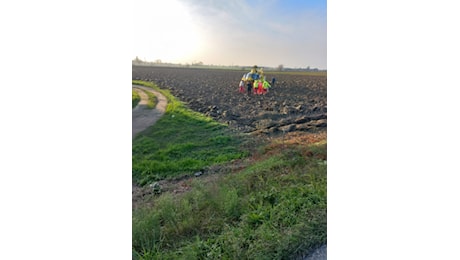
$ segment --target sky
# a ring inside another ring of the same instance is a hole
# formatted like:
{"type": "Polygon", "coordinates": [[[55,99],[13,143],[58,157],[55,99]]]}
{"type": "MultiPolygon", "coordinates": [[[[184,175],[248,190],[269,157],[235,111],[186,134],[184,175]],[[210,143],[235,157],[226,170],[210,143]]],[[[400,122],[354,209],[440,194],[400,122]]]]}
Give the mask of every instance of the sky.
{"type": "Polygon", "coordinates": [[[276,67],[281,64],[285,67],[300,68],[310,67],[312,68],[327,69],[327,9],[325,0],[169,0],[165,1],[153,0],[140,0],[134,1],[133,16],[133,26],[132,57],[148,61],[160,60],[164,62],[180,63],[184,64],[198,62],[216,65],[238,65],[242,66],[253,65],[276,67]]]}
{"type": "MultiPolygon", "coordinates": [[[[182,12],[189,21],[176,27],[185,36],[193,29],[198,30],[188,37],[198,35],[195,47],[205,54],[208,48],[215,53],[218,47],[200,39],[211,41],[214,35],[220,44],[228,39],[217,27],[217,21],[226,21],[220,28],[227,31],[233,24],[250,31],[254,25],[236,19],[226,20],[217,16],[242,2],[234,1],[218,8],[210,2],[201,2],[162,0],[161,4],[176,4],[175,12],[166,12],[152,0],[150,6],[141,0],[129,1],[93,1],[25,0],[21,1],[0,1],[0,34],[2,38],[0,49],[1,86],[0,105],[3,126],[0,136],[0,204],[8,210],[0,222],[1,259],[24,258],[49,258],[52,245],[54,258],[71,253],[74,259],[127,259],[131,257],[132,212],[131,207],[132,116],[130,98],[133,71],[127,60],[138,55],[169,56],[165,40],[178,39],[166,43],[174,47],[185,40],[164,29],[173,24],[169,18],[182,12]],[[151,55],[143,48],[148,41],[160,44],[151,55]],[[34,242],[24,251],[24,238],[34,242]],[[166,18],[156,27],[154,17],[166,18]],[[136,16],[129,15],[136,4],[136,16]],[[86,250],[74,250],[77,244],[86,250]]],[[[327,230],[328,256],[332,259],[460,259],[458,241],[460,212],[458,206],[460,175],[459,152],[460,142],[458,114],[460,110],[458,64],[460,48],[458,5],[456,1],[327,0],[327,88],[328,107],[327,230]]],[[[281,51],[285,57],[275,57],[274,52],[253,58],[264,51],[251,49],[256,38],[229,47],[237,49],[230,62],[296,65],[296,57],[288,55],[295,46],[291,40],[281,51]],[[274,60],[261,60],[267,56],[274,60]]],[[[326,64],[325,34],[322,52],[303,52],[309,65],[321,67],[319,60],[326,64]],[[321,59],[315,59],[312,53],[321,53],[321,59]]],[[[267,0],[258,12],[290,21],[283,12],[269,5],[267,0]]],[[[197,56],[192,49],[185,59],[199,59],[210,64],[224,54],[197,56]]],[[[268,22],[257,26],[271,38],[268,22]]],[[[240,37],[244,30],[232,30],[232,37],[240,37]]],[[[291,30],[300,28],[297,23],[289,23],[291,30]]],[[[312,10],[291,7],[291,12],[312,10]]],[[[315,23],[300,35],[310,34],[315,23]]],[[[281,44],[284,38],[280,36],[272,40],[281,44]]],[[[315,41],[304,41],[306,47],[315,41]]],[[[321,29],[325,31],[325,17],[321,29]]]]}

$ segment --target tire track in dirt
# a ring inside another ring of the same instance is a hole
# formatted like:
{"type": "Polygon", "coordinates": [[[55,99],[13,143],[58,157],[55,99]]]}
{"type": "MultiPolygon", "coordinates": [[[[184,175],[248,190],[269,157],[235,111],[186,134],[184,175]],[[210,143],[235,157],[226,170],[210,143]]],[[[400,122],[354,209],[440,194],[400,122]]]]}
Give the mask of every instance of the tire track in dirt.
{"type": "Polygon", "coordinates": [[[132,85],[133,89],[139,93],[141,99],[137,106],[132,110],[132,138],[134,139],[135,136],[147,128],[155,123],[164,113],[166,109],[167,104],[167,100],[165,96],[151,88],[141,86],[137,85],[132,85]],[[158,101],[155,108],[151,109],[147,107],[148,101],[148,95],[143,91],[148,91],[155,95],[158,101]]]}
{"type": "MultiPolygon", "coordinates": [[[[165,96],[151,88],[146,87],[137,85],[132,85],[133,90],[140,94],[141,99],[137,106],[132,110],[132,138],[134,139],[135,136],[147,128],[155,123],[164,113],[166,109],[167,104],[167,100],[165,96]],[[148,108],[148,95],[144,92],[147,91],[153,93],[156,97],[158,101],[154,109],[148,108]]],[[[146,192],[140,187],[139,187],[133,183],[132,188],[133,204],[133,208],[136,203],[136,198],[141,197],[146,192]]]]}

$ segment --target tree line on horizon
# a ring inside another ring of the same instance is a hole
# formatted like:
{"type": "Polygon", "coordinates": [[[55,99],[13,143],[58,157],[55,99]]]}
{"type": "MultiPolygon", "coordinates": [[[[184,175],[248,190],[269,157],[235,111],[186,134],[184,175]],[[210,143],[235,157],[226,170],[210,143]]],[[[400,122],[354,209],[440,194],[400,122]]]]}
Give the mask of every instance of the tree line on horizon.
{"type": "MultiPolygon", "coordinates": [[[[186,64],[178,63],[174,63],[164,62],[160,59],[153,61],[145,61],[136,56],[136,58],[132,60],[132,65],[154,66],[177,67],[184,67],[188,68],[192,67],[213,68],[223,68],[240,69],[244,70],[253,66],[225,65],[204,64],[202,61],[194,61],[190,63],[184,63],[186,64]]],[[[296,68],[286,67],[282,64],[280,64],[276,67],[260,66],[266,70],[279,71],[316,71],[314,72],[323,71],[328,71],[326,70],[321,70],[317,68],[312,68],[308,66],[304,68],[296,68]]]]}

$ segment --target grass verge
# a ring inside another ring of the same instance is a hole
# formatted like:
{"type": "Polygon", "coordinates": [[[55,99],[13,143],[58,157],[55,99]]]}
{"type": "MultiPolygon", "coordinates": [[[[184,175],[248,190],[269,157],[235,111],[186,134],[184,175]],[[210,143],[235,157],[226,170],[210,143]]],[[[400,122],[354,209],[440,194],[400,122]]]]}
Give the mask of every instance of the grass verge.
{"type": "Polygon", "coordinates": [[[157,104],[157,100],[156,96],[152,93],[148,91],[144,91],[147,95],[148,96],[148,100],[147,107],[151,109],[155,108],[156,104],[157,104]]]}
{"type": "MultiPolygon", "coordinates": [[[[308,134],[298,134],[276,139],[272,139],[271,143],[256,148],[257,152],[245,160],[248,164],[236,168],[229,174],[224,174],[185,179],[182,184],[190,187],[187,192],[176,194],[170,191],[152,195],[145,204],[135,208],[132,213],[132,245],[133,259],[288,259],[311,252],[327,242],[327,219],[326,214],[327,200],[327,144],[325,135],[320,138],[313,138],[308,134]]],[[[225,125],[220,124],[209,118],[188,109],[167,91],[159,90],[169,99],[165,115],[155,124],[133,140],[133,181],[142,185],[158,180],[187,175],[210,165],[228,162],[235,159],[245,157],[249,154],[240,148],[243,140],[229,132],[225,125]]],[[[137,81],[133,83],[158,89],[152,83],[137,81]]]]}
{"type": "MultiPolygon", "coordinates": [[[[157,104],[157,100],[156,96],[152,93],[147,91],[139,90],[142,91],[148,96],[148,98],[147,107],[151,109],[155,108],[156,104],[157,104]]],[[[140,102],[141,98],[137,91],[133,90],[133,108],[140,102]]]]}
{"type": "Polygon", "coordinates": [[[141,99],[138,93],[133,88],[132,93],[132,108],[136,107],[138,103],[139,103],[141,99]]]}
{"type": "Polygon", "coordinates": [[[153,83],[141,81],[133,81],[134,84],[152,87],[167,97],[168,103],[165,114],[152,126],[139,135],[133,140],[132,157],[132,171],[133,181],[141,186],[159,180],[192,174],[208,166],[229,161],[247,156],[247,153],[240,148],[240,140],[228,130],[227,126],[216,122],[210,118],[186,108],[183,103],[174,98],[169,92],[158,88],[153,83]]]}
{"type": "Polygon", "coordinates": [[[276,140],[260,149],[260,153],[252,157],[253,163],[242,170],[219,176],[212,181],[204,181],[200,178],[191,179],[188,184],[192,187],[188,192],[181,194],[166,193],[153,197],[153,207],[142,207],[133,211],[132,227],[133,233],[133,259],[289,259],[312,251],[327,242],[326,203],[327,193],[326,176],[327,168],[326,163],[327,145],[325,139],[308,145],[298,138],[294,141],[290,139],[276,140]]]}

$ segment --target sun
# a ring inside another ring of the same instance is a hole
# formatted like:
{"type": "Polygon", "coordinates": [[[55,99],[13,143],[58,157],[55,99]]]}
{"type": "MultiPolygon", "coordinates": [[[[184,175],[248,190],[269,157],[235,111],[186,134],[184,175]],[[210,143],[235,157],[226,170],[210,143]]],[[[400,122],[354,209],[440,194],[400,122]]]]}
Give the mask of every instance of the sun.
{"type": "Polygon", "coordinates": [[[176,0],[160,1],[136,1],[133,14],[133,30],[136,34],[133,38],[133,56],[137,56],[141,59],[146,59],[152,61],[160,59],[164,62],[184,63],[193,60],[201,50],[202,46],[202,39],[200,31],[198,27],[194,22],[191,14],[186,7],[176,0]]]}

